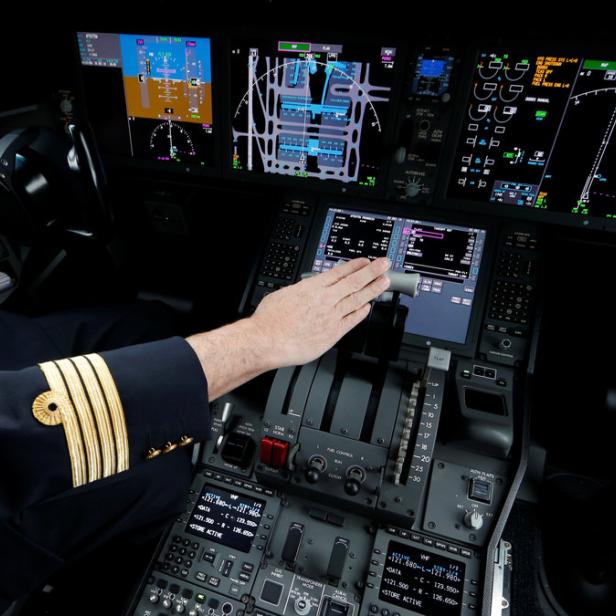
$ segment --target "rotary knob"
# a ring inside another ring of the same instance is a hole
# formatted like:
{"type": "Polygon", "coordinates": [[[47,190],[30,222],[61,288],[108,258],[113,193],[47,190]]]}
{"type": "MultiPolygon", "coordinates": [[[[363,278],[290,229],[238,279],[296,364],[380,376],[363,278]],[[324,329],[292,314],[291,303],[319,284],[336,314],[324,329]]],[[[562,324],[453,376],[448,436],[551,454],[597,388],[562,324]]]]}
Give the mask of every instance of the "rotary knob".
{"type": "Polygon", "coordinates": [[[309,601],[303,598],[299,597],[294,601],[294,609],[296,613],[300,616],[307,616],[311,610],[311,605],[309,601]]]}
{"type": "Polygon", "coordinates": [[[468,528],[476,531],[481,529],[483,525],[484,521],[483,515],[475,509],[466,513],[464,517],[464,525],[468,528]]]}
{"type": "Polygon", "coordinates": [[[158,594],[154,593],[152,593],[149,598],[150,603],[154,604],[158,603],[159,599],[159,598],[158,594]]]}
{"type": "Polygon", "coordinates": [[[404,193],[406,197],[411,198],[417,197],[421,191],[421,184],[416,181],[410,181],[405,184],[404,189],[404,193]]]}
{"type": "Polygon", "coordinates": [[[171,599],[167,598],[165,598],[162,603],[163,606],[168,609],[172,607],[172,603],[171,599]]]}

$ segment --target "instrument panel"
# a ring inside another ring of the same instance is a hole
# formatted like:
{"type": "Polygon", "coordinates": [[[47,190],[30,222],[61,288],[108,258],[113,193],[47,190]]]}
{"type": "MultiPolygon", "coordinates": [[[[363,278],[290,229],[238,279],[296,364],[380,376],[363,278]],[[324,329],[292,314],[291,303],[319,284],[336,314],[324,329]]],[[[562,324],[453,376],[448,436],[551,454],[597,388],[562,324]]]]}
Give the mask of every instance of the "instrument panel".
{"type": "Polygon", "coordinates": [[[531,45],[506,49],[476,42],[462,49],[436,46],[414,47],[390,40],[362,40],[339,36],[228,32],[217,35],[183,36],[78,32],[77,39],[86,112],[108,160],[158,169],[340,194],[353,194],[395,202],[559,224],[611,228],[616,213],[609,165],[613,152],[616,61],[609,54],[537,48],[531,45]]]}

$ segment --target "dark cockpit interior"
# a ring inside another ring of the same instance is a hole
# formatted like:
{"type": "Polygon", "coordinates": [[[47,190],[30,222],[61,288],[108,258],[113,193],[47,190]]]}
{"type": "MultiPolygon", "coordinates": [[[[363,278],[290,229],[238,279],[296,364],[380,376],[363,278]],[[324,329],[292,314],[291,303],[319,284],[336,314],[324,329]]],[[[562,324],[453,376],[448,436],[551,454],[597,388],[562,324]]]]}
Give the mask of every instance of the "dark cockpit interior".
{"type": "Polygon", "coordinates": [[[74,614],[144,616],[470,616],[610,615],[616,613],[615,471],[616,378],[613,277],[616,266],[616,46],[607,15],[588,5],[581,16],[560,8],[472,6],[457,7],[339,2],[316,5],[278,1],[197,5],[161,0],[74,8],[18,9],[19,19],[0,25],[3,66],[0,93],[0,309],[29,316],[154,300],[167,305],[184,335],[216,327],[252,313],[267,294],[360,256],[391,259],[392,289],[374,304],[369,319],[316,361],[270,372],[211,403],[212,437],[195,450],[194,476],[183,513],[154,532],[118,538],[89,552],[12,607],[11,616],[74,614]]]}

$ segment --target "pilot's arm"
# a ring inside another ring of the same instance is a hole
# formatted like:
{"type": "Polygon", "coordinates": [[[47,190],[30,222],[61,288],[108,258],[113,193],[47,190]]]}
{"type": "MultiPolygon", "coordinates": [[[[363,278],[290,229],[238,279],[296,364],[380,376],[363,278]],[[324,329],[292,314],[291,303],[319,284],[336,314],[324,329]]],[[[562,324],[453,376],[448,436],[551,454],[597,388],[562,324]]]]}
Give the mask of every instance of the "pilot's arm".
{"type": "Polygon", "coordinates": [[[369,302],[386,290],[388,261],[359,259],[271,294],[264,299],[253,316],[224,327],[186,339],[173,338],[112,351],[46,362],[20,371],[0,373],[0,541],[4,554],[0,555],[0,601],[26,593],[66,559],[74,556],[119,533],[180,511],[190,477],[189,444],[209,437],[208,402],[266,371],[284,366],[303,364],[320,356],[369,314],[369,302]]]}

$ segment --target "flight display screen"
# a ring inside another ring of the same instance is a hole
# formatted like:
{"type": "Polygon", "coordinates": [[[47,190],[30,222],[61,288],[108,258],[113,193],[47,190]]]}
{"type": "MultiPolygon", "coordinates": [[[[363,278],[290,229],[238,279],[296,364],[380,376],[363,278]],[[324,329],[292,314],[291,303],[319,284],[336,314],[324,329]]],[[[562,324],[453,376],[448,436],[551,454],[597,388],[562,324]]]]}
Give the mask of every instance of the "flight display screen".
{"type": "Polygon", "coordinates": [[[266,41],[231,41],[232,166],[235,170],[334,181],[365,187],[373,187],[377,184],[383,161],[383,138],[390,107],[397,60],[395,47],[345,44],[331,40],[315,41],[282,39],[266,41]]]}
{"type": "Polygon", "coordinates": [[[393,271],[421,274],[421,280],[418,294],[414,299],[401,295],[400,302],[410,308],[404,328],[406,333],[458,343],[465,343],[468,332],[486,237],[485,229],[474,228],[359,211],[330,208],[327,213],[312,267],[312,272],[321,272],[335,267],[339,262],[359,257],[375,258],[386,256],[390,259],[393,271]]]}
{"type": "Polygon", "coordinates": [[[413,75],[411,86],[411,94],[423,97],[437,98],[448,92],[450,85],[455,59],[452,55],[445,53],[434,53],[427,50],[418,56],[413,75]]]}
{"type": "Polygon", "coordinates": [[[202,168],[214,166],[214,127],[212,98],[211,43],[209,38],[79,32],[77,37],[88,115],[103,153],[112,156],[202,168]]]}
{"type": "Polygon", "coordinates": [[[379,599],[410,611],[428,616],[456,616],[460,614],[462,606],[465,567],[464,563],[396,542],[390,541],[379,591],[379,599]]]}
{"type": "Polygon", "coordinates": [[[265,508],[265,501],[249,497],[212,486],[205,485],[187,523],[186,532],[248,554],[265,508]]]}
{"type": "Polygon", "coordinates": [[[616,176],[612,162],[616,156],[615,134],[616,118],[616,61],[598,57],[586,58],[570,55],[546,55],[484,51],[478,55],[464,121],[448,189],[448,197],[488,202],[497,207],[510,206],[548,211],[583,217],[616,218],[616,176]]]}

